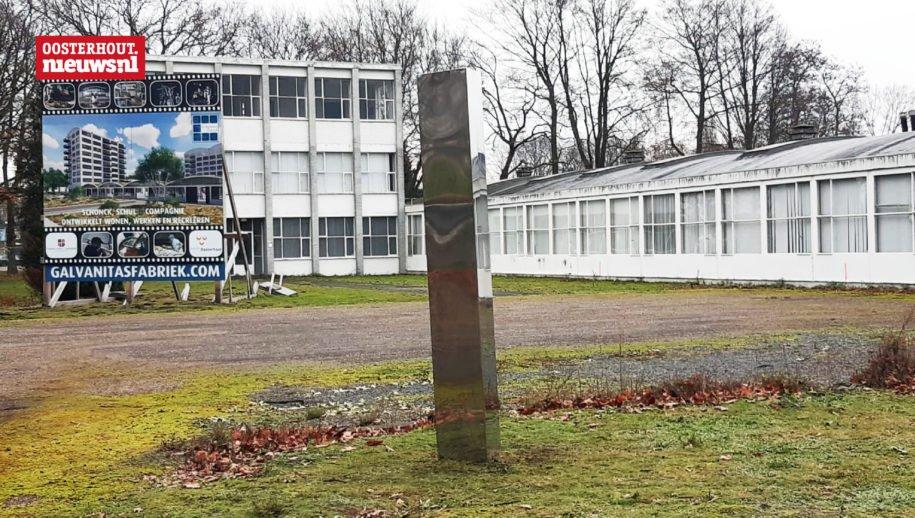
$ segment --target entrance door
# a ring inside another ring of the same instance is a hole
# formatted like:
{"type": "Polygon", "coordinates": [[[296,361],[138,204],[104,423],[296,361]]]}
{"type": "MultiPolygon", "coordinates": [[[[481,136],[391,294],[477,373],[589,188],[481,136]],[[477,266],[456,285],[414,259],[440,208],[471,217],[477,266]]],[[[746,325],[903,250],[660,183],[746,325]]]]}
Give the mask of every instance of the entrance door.
{"type": "MultiPolygon", "coordinates": [[[[263,246],[263,224],[264,220],[261,218],[242,218],[240,222],[242,238],[245,244],[246,251],[248,256],[249,265],[254,275],[261,275],[264,273],[263,246]]],[[[234,271],[235,275],[244,275],[244,259],[240,250],[236,257],[234,271]]],[[[228,219],[226,232],[234,232],[235,228],[232,219],[228,219]]]]}

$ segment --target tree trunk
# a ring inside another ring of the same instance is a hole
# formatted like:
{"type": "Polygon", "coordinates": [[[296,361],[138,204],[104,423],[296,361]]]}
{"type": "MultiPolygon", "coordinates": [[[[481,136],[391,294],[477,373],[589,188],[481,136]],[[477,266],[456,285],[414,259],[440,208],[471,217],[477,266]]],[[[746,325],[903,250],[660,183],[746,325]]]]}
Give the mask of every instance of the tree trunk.
{"type": "MultiPolygon", "coordinates": [[[[7,252],[8,261],[7,266],[7,274],[14,275],[18,273],[18,266],[16,262],[15,247],[16,237],[15,214],[15,203],[11,200],[6,203],[6,239],[5,241],[7,252]]],[[[3,151],[2,170],[3,182],[4,186],[9,186],[9,153],[8,144],[3,151]]]]}

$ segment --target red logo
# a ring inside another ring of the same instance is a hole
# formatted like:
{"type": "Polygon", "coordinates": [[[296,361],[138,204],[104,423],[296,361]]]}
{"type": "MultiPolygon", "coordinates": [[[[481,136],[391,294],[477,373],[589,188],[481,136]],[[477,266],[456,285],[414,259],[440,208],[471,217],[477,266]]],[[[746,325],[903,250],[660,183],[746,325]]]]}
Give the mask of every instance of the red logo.
{"type": "Polygon", "coordinates": [[[145,36],[36,36],[36,79],[41,80],[96,80],[119,79],[145,79],[145,36]]]}

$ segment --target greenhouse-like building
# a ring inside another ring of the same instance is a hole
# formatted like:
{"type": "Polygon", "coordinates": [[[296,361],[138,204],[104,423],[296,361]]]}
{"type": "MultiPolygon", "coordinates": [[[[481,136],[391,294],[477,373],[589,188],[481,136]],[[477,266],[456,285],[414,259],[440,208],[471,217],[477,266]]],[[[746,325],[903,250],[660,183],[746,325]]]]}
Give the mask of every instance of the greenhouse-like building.
{"type": "MultiPolygon", "coordinates": [[[[659,280],[696,280],[720,282],[785,282],[797,284],[847,283],[854,284],[915,284],[915,226],[913,222],[913,173],[915,169],[915,131],[876,137],[825,138],[787,142],[749,151],[725,151],[548,176],[512,179],[489,185],[489,241],[493,273],[659,280]]],[[[407,206],[407,270],[424,271],[425,263],[421,204],[407,206]]]]}

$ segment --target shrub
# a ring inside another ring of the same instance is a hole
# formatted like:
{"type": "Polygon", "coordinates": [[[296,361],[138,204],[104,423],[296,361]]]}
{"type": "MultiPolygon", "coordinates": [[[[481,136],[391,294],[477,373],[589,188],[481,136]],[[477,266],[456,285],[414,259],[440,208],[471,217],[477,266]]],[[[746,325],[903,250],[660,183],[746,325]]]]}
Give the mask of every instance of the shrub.
{"type": "Polygon", "coordinates": [[[110,200],[105,200],[100,206],[101,209],[116,209],[120,207],[119,203],[115,200],[108,199],[110,200]]]}
{"type": "Polygon", "coordinates": [[[852,381],[873,388],[884,388],[899,389],[915,385],[915,340],[904,324],[901,330],[885,335],[881,344],[872,356],[867,367],[853,376],[852,381]]]}

